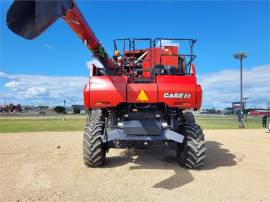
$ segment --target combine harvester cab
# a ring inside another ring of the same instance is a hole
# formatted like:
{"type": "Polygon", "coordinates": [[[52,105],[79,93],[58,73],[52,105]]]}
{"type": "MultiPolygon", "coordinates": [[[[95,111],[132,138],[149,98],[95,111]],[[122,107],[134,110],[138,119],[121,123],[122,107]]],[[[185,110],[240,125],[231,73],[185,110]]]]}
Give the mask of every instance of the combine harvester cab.
{"type": "Polygon", "coordinates": [[[83,154],[84,162],[87,166],[96,167],[104,164],[106,153],[110,148],[146,148],[150,146],[164,146],[175,150],[179,165],[190,168],[197,168],[203,165],[206,157],[206,151],[203,131],[195,122],[193,114],[187,110],[201,108],[202,96],[201,86],[197,83],[195,67],[193,62],[196,57],[193,53],[194,39],[172,39],[168,38],[144,39],[127,38],[114,40],[114,57],[110,58],[79,10],[74,1],[70,0],[60,1],[14,1],[7,14],[7,25],[15,33],[27,39],[34,39],[44,31],[60,17],[66,22],[104,67],[91,66],[90,71],[89,83],[84,87],[84,101],[85,107],[89,112],[84,132],[83,147],[83,154]],[[182,43],[188,44],[189,53],[183,55],[182,43]],[[173,41],[179,44],[167,44],[173,41]]]}

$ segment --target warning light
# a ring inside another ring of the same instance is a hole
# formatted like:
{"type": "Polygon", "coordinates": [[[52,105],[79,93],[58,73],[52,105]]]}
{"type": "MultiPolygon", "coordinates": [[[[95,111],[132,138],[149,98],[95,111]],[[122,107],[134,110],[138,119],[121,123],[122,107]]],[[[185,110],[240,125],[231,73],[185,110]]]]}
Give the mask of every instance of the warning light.
{"type": "Polygon", "coordinates": [[[136,99],[136,101],[143,102],[149,101],[149,99],[144,90],[142,88],[136,99]]]}

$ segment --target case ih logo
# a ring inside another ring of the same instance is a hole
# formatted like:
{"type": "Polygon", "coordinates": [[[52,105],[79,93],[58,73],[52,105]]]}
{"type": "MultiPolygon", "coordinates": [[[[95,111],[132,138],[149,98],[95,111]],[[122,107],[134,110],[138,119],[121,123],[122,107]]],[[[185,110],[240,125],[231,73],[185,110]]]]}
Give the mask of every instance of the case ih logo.
{"type": "Polygon", "coordinates": [[[164,93],[164,98],[176,98],[187,99],[191,98],[191,94],[189,93],[164,93]]]}

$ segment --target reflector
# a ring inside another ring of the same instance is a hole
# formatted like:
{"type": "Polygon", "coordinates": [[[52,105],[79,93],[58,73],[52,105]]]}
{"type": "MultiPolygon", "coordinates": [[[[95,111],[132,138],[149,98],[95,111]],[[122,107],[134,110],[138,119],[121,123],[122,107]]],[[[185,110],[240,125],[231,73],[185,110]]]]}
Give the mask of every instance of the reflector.
{"type": "Polygon", "coordinates": [[[136,101],[144,102],[149,101],[149,99],[147,95],[143,89],[142,88],[136,99],[136,101]]]}

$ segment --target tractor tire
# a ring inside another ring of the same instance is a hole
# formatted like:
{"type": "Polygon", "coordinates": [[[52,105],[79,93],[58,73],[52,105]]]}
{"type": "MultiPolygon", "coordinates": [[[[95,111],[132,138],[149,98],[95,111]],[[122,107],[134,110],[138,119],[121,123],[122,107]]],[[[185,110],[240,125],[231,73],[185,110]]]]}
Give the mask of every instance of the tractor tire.
{"type": "Polygon", "coordinates": [[[87,121],[84,132],[83,143],[83,156],[84,164],[89,167],[95,167],[102,166],[105,162],[106,153],[101,137],[102,134],[104,129],[104,124],[102,112],[100,109],[96,109],[91,111],[91,114],[87,121]]]}
{"type": "Polygon", "coordinates": [[[184,125],[182,132],[185,136],[185,139],[183,144],[179,146],[179,147],[177,151],[177,159],[180,166],[193,169],[198,168],[204,165],[206,157],[206,150],[203,131],[202,130],[199,125],[195,124],[191,124],[193,125],[184,125]]]}
{"type": "Polygon", "coordinates": [[[185,126],[186,125],[190,125],[195,124],[195,119],[193,113],[192,113],[188,111],[187,111],[183,113],[183,118],[185,126]]]}
{"type": "Polygon", "coordinates": [[[113,116],[114,115],[113,112],[109,112],[105,118],[105,129],[106,133],[107,133],[113,130],[114,129],[114,125],[113,116]]]}

